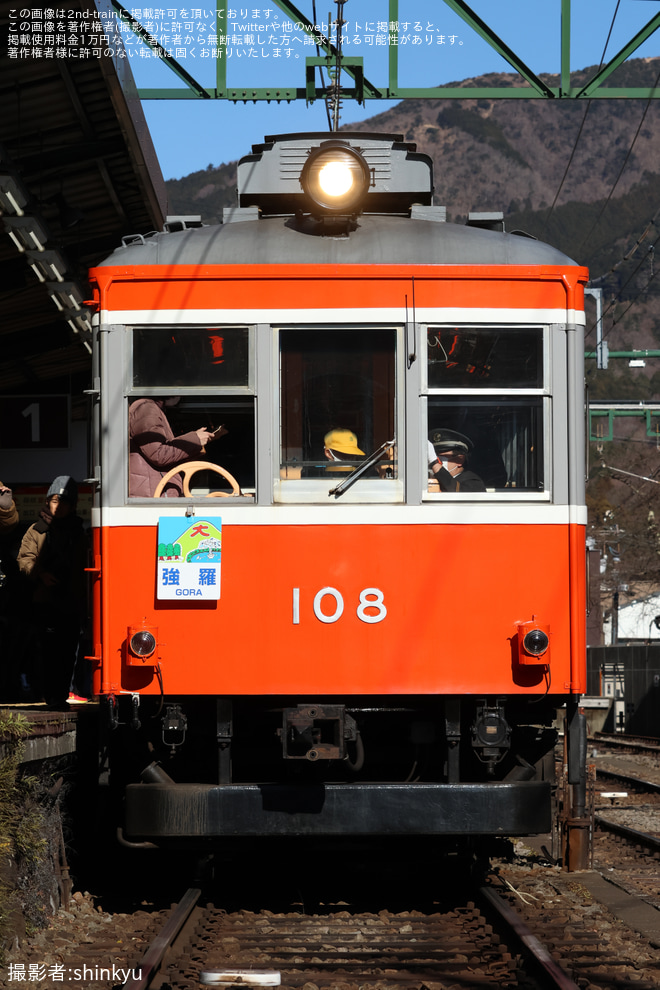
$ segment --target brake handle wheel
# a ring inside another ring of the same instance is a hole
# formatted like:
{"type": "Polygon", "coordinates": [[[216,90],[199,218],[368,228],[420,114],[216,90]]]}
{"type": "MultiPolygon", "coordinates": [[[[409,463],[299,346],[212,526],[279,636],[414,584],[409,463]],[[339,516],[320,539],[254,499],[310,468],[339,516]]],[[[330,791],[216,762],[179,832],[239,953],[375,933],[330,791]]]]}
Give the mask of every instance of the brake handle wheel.
{"type": "Polygon", "coordinates": [[[154,497],[160,497],[167,483],[177,474],[181,473],[183,477],[183,492],[185,497],[192,497],[190,490],[190,480],[194,474],[201,470],[211,470],[223,476],[231,484],[232,492],[209,492],[206,497],[229,497],[242,495],[240,487],[235,478],[225,469],[217,464],[200,461],[192,461],[170,469],[161,479],[154,493],[154,497]]]}

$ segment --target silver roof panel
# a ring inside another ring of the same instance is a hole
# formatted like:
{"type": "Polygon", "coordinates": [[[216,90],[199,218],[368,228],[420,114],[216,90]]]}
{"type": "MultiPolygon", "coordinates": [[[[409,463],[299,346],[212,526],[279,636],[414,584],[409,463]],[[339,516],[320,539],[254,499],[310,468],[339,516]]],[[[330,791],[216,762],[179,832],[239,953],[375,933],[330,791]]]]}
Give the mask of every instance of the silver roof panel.
{"type": "Polygon", "coordinates": [[[542,242],[523,236],[448,223],[391,216],[365,215],[357,219],[355,228],[347,235],[319,235],[319,225],[312,222],[296,225],[294,218],[278,216],[152,235],[130,241],[116,250],[98,266],[282,264],[329,264],[538,265],[566,266],[577,264],[560,251],[542,242]]]}

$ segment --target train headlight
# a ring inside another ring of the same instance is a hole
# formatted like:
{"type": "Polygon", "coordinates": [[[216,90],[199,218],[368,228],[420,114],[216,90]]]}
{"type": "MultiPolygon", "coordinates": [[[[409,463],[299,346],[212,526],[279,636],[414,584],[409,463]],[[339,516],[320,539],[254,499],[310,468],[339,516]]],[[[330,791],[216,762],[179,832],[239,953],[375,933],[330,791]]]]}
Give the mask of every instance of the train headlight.
{"type": "Polygon", "coordinates": [[[525,635],[523,642],[524,647],[527,652],[535,656],[541,656],[547,651],[549,644],[549,639],[546,633],[542,630],[537,628],[532,630],[525,635]]]}
{"type": "Polygon", "coordinates": [[[549,625],[533,617],[532,621],[517,623],[518,628],[519,662],[523,664],[549,664],[550,630],[549,625]]]}
{"type": "Polygon", "coordinates": [[[154,656],[157,645],[157,629],[153,628],[137,627],[128,627],[127,643],[128,647],[127,654],[127,661],[129,665],[143,665],[145,662],[154,664],[154,660],[150,659],[154,656]]]}
{"type": "Polygon", "coordinates": [[[357,212],[361,206],[369,187],[371,178],[369,167],[360,152],[341,141],[331,140],[323,143],[311,151],[301,172],[300,183],[309,202],[311,212],[317,214],[351,214],[357,212]]]}
{"type": "Polygon", "coordinates": [[[501,761],[509,750],[511,743],[511,729],[505,718],[503,710],[499,703],[494,706],[476,708],[475,718],[471,728],[472,746],[477,757],[488,766],[489,775],[493,773],[495,765],[501,761]]]}
{"type": "Polygon", "coordinates": [[[510,736],[510,729],[500,710],[496,709],[480,709],[472,729],[473,735],[473,746],[483,747],[487,749],[500,749],[505,746],[508,748],[510,736]]]}
{"type": "Polygon", "coordinates": [[[319,186],[326,197],[331,198],[335,201],[337,197],[344,197],[350,190],[354,183],[354,179],[351,170],[350,166],[347,162],[339,161],[329,161],[320,168],[318,175],[319,186]]]}

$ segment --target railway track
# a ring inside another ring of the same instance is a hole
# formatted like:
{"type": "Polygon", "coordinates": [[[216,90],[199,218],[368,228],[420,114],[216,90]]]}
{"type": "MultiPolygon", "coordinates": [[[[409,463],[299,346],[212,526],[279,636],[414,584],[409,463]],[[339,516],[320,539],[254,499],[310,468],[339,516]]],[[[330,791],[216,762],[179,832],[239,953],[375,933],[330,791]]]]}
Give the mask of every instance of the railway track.
{"type": "Polygon", "coordinates": [[[655,857],[660,857],[660,834],[656,830],[654,834],[630,827],[597,814],[594,820],[598,827],[622,838],[636,847],[655,857]]]}
{"type": "MultiPolygon", "coordinates": [[[[637,897],[656,911],[660,910],[660,890],[657,877],[657,861],[660,856],[660,749],[657,738],[621,737],[597,732],[594,742],[597,747],[592,756],[596,761],[596,777],[598,784],[594,822],[594,860],[606,875],[625,891],[637,897]]],[[[657,928],[657,922],[650,918],[648,923],[657,928]]]]}
{"type": "Polygon", "coordinates": [[[617,929],[613,943],[604,932],[609,924],[593,923],[593,904],[576,908],[583,892],[577,880],[547,869],[526,891],[506,881],[506,871],[474,892],[474,900],[429,912],[416,911],[364,913],[336,905],[312,914],[241,910],[229,913],[214,906],[189,908],[199,892],[190,890],[172,911],[166,927],[140,960],[132,962],[138,976],[123,985],[129,990],[197,990],[202,986],[279,986],[300,990],[353,990],[396,990],[400,988],[499,988],[503,990],[598,990],[633,983],[637,990],[657,988],[657,964],[651,949],[648,973],[642,962],[637,934],[629,933],[629,943],[617,929]],[[539,897],[539,881],[546,891],[539,897]]]}
{"type": "Polygon", "coordinates": [[[228,861],[211,888],[189,890],[177,906],[170,907],[165,888],[129,914],[100,914],[85,902],[87,914],[65,914],[44,937],[18,946],[8,961],[10,979],[18,981],[18,973],[42,973],[44,980],[30,983],[37,990],[52,990],[51,972],[60,971],[71,990],[89,990],[90,986],[138,990],[198,990],[205,986],[268,984],[272,974],[291,990],[469,990],[496,986],[502,990],[536,990],[540,987],[567,990],[610,990],[615,986],[649,990],[658,986],[657,863],[598,829],[596,840],[606,856],[600,860],[601,873],[568,874],[518,841],[513,857],[494,858],[491,871],[466,893],[470,873],[457,863],[414,863],[383,855],[377,871],[346,863],[343,872],[318,859],[309,872],[294,871],[287,860],[282,873],[251,861],[248,875],[238,862],[234,876],[228,861]],[[625,896],[625,912],[637,905],[651,915],[640,921],[617,913],[625,896]],[[216,904],[205,904],[209,896],[218,898],[216,904]]]}
{"type": "Polygon", "coordinates": [[[630,774],[608,769],[601,768],[597,768],[596,775],[598,780],[609,780],[643,793],[660,794],[660,783],[644,779],[630,774]]]}
{"type": "Polygon", "coordinates": [[[337,986],[384,987],[417,987],[431,983],[444,986],[446,980],[459,986],[567,990],[578,990],[578,985],[564,972],[538,938],[494,889],[482,886],[477,895],[480,906],[474,903],[429,915],[416,912],[365,914],[341,910],[315,915],[240,912],[229,914],[218,908],[199,909],[190,926],[191,905],[199,895],[199,890],[188,890],[140,962],[135,962],[134,975],[123,985],[128,990],[156,990],[167,986],[175,990],[236,984],[252,986],[279,985],[294,988],[324,988],[337,986]]]}
{"type": "MultiPolygon", "coordinates": [[[[594,755],[597,759],[596,776],[597,783],[612,789],[598,793],[594,825],[597,831],[596,839],[601,855],[607,855],[614,862],[620,861],[628,873],[632,862],[637,869],[644,869],[643,862],[651,863],[660,857],[660,747],[657,739],[637,737],[622,737],[596,732],[594,741],[599,746],[594,755]],[[614,842],[619,843],[619,852],[613,852],[614,842]],[[624,845],[629,846],[629,851],[624,851],[624,845]]],[[[632,885],[642,888],[647,899],[656,905],[659,901],[657,885],[647,876],[639,876],[632,885]]]]}
{"type": "Polygon", "coordinates": [[[660,796],[660,747],[658,740],[639,737],[621,737],[597,732],[592,741],[593,747],[589,759],[593,760],[596,772],[596,778],[599,783],[611,782],[618,788],[624,787],[631,795],[660,796]]]}
{"type": "Polygon", "coordinates": [[[613,749],[624,751],[643,752],[660,757],[660,739],[653,737],[642,737],[619,734],[612,734],[600,732],[596,732],[589,742],[594,743],[603,744],[613,749]]]}

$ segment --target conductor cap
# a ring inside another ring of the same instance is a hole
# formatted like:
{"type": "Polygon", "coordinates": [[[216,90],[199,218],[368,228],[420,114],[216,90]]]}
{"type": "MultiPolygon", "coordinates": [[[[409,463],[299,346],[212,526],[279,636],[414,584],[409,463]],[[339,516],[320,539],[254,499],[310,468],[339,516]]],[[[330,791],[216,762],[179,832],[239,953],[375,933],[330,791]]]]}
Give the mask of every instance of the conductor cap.
{"type": "Polygon", "coordinates": [[[429,432],[429,438],[437,453],[453,451],[461,452],[467,454],[473,449],[473,443],[469,438],[459,432],[448,429],[436,429],[429,432]]]}

